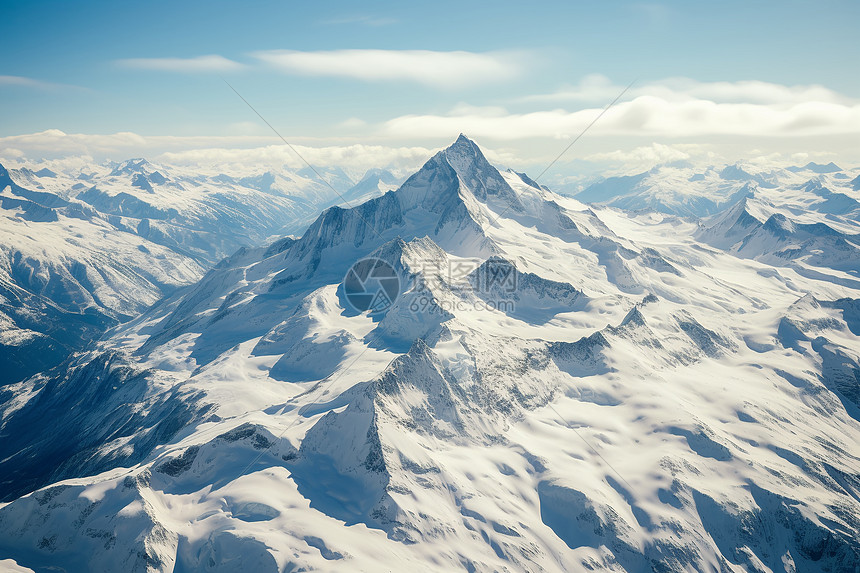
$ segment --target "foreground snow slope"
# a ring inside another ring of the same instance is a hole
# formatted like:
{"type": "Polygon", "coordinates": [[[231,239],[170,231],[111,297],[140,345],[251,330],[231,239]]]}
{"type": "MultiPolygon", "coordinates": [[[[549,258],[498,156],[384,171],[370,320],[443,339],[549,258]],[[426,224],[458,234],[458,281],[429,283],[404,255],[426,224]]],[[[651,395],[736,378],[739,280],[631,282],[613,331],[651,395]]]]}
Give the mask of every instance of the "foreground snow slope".
{"type": "Polygon", "coordinates": [[[475,144],[462,136],[397,189],[354,209],[328,209],[300,239],[283,239],[266,248],[242,250],[128,324],[116,328],[93,350],[57,371],[8,387],[0,414],[0,490],[8,504],[0,508],[0,554],[31,570],[130,571],[464,570],[469,571],[855,571],[860,564],[860,289],[855,279],[860,267],[856,242],[848,235],[838,268],[826,269],[826,261],[765,252],[784,245],[759,241],[754,254],[740,251],[729,216],[700,225],[674,216],[592,208],[537,187],[527,178],[490,167],[475,144]],[[386,262],[400,276],[400,294],[386,311],[372,315],[352,310],[342,280],[355,260],[370,256],[386,262]]]}

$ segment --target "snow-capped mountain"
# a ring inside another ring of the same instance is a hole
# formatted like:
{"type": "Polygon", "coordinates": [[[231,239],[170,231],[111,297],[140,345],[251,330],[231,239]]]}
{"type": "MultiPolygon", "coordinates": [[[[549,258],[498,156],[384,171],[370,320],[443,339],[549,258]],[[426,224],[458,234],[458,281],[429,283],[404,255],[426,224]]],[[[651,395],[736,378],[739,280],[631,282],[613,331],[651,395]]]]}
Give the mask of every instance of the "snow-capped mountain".
{"type": "Polygon", "coordinates": [[[309,180],[319,180],[320,177],[338,193],[344,193],[351,189],[356,183],[344,170],[338,167],[327,167],[315,166],[312,168],[308,166],[299,170],[297,174],[309,180]]]}
{"type": "Polygon", "coordinates": [[[756,197],[784,207],[811,214],[846,216],[856,221],[860,215],[858,186],[850,180],[859,177],[856,170],[844,171],[833,163],[826,165],[811,163],[805,166],[786,169],[736,164],[720,168],[712,167],[702,171],[691,165],[680,163],[659,166],[641,174],[606,178],[591,185],[575,195],[578,200],[591,204],[612,206],[628,210],[648,210],[688,217],[705,217],[718,214],[744,197],[756,197]]]}
{"type": "Polygon", "coordinates": [[[183,286],[197,281],[212,265],[241,247],[261,245],[271,236],[302,231],[317,213],[339,196],[325,184],[285,170],[254,175],[200,174],[179,168],[153,164],[144,159],[131,160],[62,173],[43,168],[36,171],[24,167],[8,170],[0,166],[0,359],[3,363],[0,386],[17,381],[55,365],[118,322],[132,318],[160,298],[183,286]]]}
{"type": "Polygon", "coordinates": [[[792,265],[800,274],[828,272],[833,282],[848,282],[860,286],[858,273],[857,246],[860,242],[860,227],[850,221],[841,221],[837,218],[824,222],[802,222],[804,218],[786,214],[775,209],[771,204],[751,198],[743,198],[733,206],[705,223],[696,236],[703,242],[728,250],[739,256],[770,263],[777,267],[792,265]]]}
{"type": "Polygon", "coordinates": [[[375,168],[367,171],[364,176],[354,185],[350,188],[344,191],[343,195],[337,198],[336,203],[338,206],[358,205],[383,194],[388,191],[396,190],[402,181],[395,176],[389,171],[383,169],[375,168]]]}
{"type": "Polygon", "coordinates": [[[591,205],[553,193],[522,175],[491,166],[475,143],[462,136],[398,187],[352,208],[330,207],[299,238],[285,237],[266,247],[240,249],[191,286],[181,288],[59,368],[3,388],[0,421],[0,555],[32,570],[131,571],[465,570],[470,571],[855,571],[860,565],[860,284],[860,249],[849,220],[841,216],[826,230],[816,222],[822,213],[773,211],[784,208],[729,185],[725,193],[738,199],[706,222],[591,205]],[[367,277],[397,282],[397,293],[363,313],[352,298],[367,277]]]}

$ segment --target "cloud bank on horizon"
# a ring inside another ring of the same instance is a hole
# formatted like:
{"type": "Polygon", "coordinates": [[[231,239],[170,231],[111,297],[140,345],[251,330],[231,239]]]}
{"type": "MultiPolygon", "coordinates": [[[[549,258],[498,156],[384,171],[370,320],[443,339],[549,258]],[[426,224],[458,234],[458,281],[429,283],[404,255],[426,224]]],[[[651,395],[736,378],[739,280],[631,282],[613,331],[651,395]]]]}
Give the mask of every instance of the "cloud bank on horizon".
{"type": "MultiPolygon", "coordinates": [[[[635,167],[664,162],[702,156],[707,148],[728,147],[719,138],[754,150],[791,155],[811,152],[820,158],[835,157],[832,150],[811,148],[807,140],[825,138],[835,141],[860,135],[860,101],[820,85],[788,86],[759,81],[699,82],[686,78],[672,78],[636,86],[591,128],[589,145],[580,159],[600,163],[635,163],[635,167]],[[619,140],[639,143],[612,150],[619,140]]],[[[603,76],[590,75],[575,86],[547,94],[531,94],[520,99],[530,105],[553,104],[552,109],[515,112],[504,106],[457,105],[442,113],[402,115],[374,123],[354,116],[341,123],[348,135],[320,139],[292,133],[289,139],[303,143],[302,149],[320,162],[349,163],[360,160],[378,166],[397,166],[400,160],[417,161],[461,132],[489,143],[498,159],[520,165],[545,162],[566,139],[583,131],[602,110],[594,105],[617,95],[623,88],[603,76]],[[560,106],[577,103],[577,110],[560,106]]],[[[273,135],[260,128],[250,134],[182,136],[164,135],[141,135],[130,131],[107,134],[70,134],[54,129],[35,133],[0,137],[0,158],[35,158],[74,155],[121,158],[131,155],[161,155],[173,162],[222,162],[300,163],[273,135]]],[[[175,60],[134,62],[139,69],[154,70],[164,66],[172,72],[196,73],[216,70],[218,60],[211,55],[199,69],[175,60]]],[[[392,80],[392,72],[379,72],[367,81],[392,80]]],[[[408,81],[417,81],[419,66],[410,70],[408,81]]],[[[448,82],[460,73],[448,70],[448,82]]],[[[363,73],[356,65],[349,73],[356,75],[363,73]]]]}

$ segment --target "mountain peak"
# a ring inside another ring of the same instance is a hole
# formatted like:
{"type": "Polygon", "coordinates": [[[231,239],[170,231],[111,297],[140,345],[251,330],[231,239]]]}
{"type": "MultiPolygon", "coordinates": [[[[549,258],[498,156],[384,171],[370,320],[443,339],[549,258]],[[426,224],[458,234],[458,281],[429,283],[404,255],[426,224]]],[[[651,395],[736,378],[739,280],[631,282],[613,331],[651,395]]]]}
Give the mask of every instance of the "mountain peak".
{"type": "Polygon", "coordinates": [[[380,168],[369,168],[364,174],[356,185],[357,186],[372,180],[375,183],[380,182],[389,183],[393,183],[398,179],[390,171],[380,168]]]}
{"type": "Polygon", "coordinates": [[[794,223],[781,213],[773,213],[764,224],[765,229],[774,234],[784,237],[794,233],[795,229],[794,223]]]}
{"type": "Polygon", "coordinates": [[[145,173],[145,169],[149,168],[151,165],[145,158],[131,158],[124,161],[117,165],[110,174],[110,176],[118,176],[127,175],[135,173],[145,173]]]}
{"type": "Polygon", "coordinates": [[[477,144],[461,133],[456,141],[440,153],[457,174],[460,179],[479,200],[485,201],[492,196],[503,199],[513,208],[518,211],[522,210],[522,205],[516,193],[504,179],[497,169],[490,164],[477,144]]]}
{"type": "Polygon", "coordinates": [[[832,161],[826,164],[821,164],[814,162],[810,162],[802,168],[808,170],[815,172],[824,174],[827,173],[832,173],[836,172],[841,171],[841,168],[832,161]]]}
{"type": "Polygon", "coordinates": [[[727,165],[719,174],[720,177],[725,180],[747,180],[752,178],[753,176],[746,171],[738,164],[731,165],[727,165]]]}
{"type": "Polygon", "coordinates": [[[445,157],[465,157],[486,160],[479,146],[473,141],[461,133],[457,139],[448,147],[444,151],[445,157]]]}

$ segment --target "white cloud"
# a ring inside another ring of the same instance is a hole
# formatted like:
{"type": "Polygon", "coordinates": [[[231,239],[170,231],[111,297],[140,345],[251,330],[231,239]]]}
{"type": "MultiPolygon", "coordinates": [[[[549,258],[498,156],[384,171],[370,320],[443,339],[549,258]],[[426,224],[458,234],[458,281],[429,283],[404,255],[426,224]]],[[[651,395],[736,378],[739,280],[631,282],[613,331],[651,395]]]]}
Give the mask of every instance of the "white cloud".
{"type": "MultiPolygon", "coordinates": [[[[279,168],[285,165],[291,168],[301,168],[306,165],[283,143],[272,144],[276,137],[252,135],[179,137],[175,136],[143,136],[129,132],[109,134],[67,134],[59,130],[50,130],[42,132],[16,136],[0,137],[0,157],[34,160],[45,158],[53,161],[83,156],[100,161],[106,159],[122,160],[140,156],[173,164],[191,166],[228,166],[237,172],[258,167],[279,168]]],[[[417,147],[354,144],[321,146],[317,147],[293,143],[295,148],[312,164],[324,166],[337,165],[361,174],[370,167],[384,167],[403,174],[418,167],[435,152],[431,148],[417,147]]]]}
{"type": "MultiPolygon", "coordinates": [[[[433,155],[433,150],[423,147],[394,147],[375,145],[354,144],[352,145],[316,147],[297,145],[293,146],[305,160],[316,166],[337,166],[360,174],[372,167],[383,167],[402,174],[413,171],[433,155]]],[[[285,166],[295,169],[303,168],[306,164],[285,145],[270,145],[261,147],[247,148],[202,148],[163,153],[155,158],[171,164],[193,166],[220,166],[240,171],[251,166],[267,166],[276,167],[285,166]]]]}
{"type": "MultiPolygon", "coordinates": [[[[607,111],[593,126],[586,137],[565,159],[582,158],[595,163],[645,165],[684,159],[685,153],[695,159],[702,158],[691,144],[710,146],[728,159],[781,153],[787,160],[793,153],[808,153],[810,158],[832,152],[838,160],[853,165],[860,150],[860,102],[820,86],[786,86],[763,82],[699,82],[675,78],[633,94],[607,111]]],[[[581,133],[601,112],[603,104],[618,95],[620,88],[602,76],[589,76],[580,83],[579,99],[553,103],[555,109],[539,109],[545,106],[519,104],[517,109],[459,103],[445,113],[401,115],[379,123],[352,116],[336,125],[339,136],[324,138],[289,136],[290,142],[300,147],[314,164],[348,166],[354,169],[392,165],[417,167],[432,154],[433,147],[447,145],[462,131],[482,144],[492,161],[518,167],[546,165],[565,145],[564,141],[581,133]]],[[[144,136],[128,132],[109,134],[67,134],[58,130],[0,138],[0,149],[15,149],[30,159],[81,155],[117,159],[139,156],[162,157],[172,162],[243,162],[302,167],[302,163],[260,124],[241,122],[227,126],[231,135],[190,137],[144,136]]]]}
{"type": "Polygon", "coordinates": [[[242,69],[245,65],[218,55],[206,55],[190,58],[137,58],[116,60],[117,64],[125,68],[158,71],[185,73],[214,72],[227,72],[242,69]]]}
{"type": "Polygon", "coordinates": [[[506,80],[516,77],[521,73],[526,56],[522,53],[502,52],[478,53],[462,51],[392,50],[349,49],[343,50],[304,52],[287,50],[259,51],[251,55],[285,73],[309,76],[321,76],[351,78],[366,81],[381,81],[404,80],[437,87],[450,88],[506,80]]]}
{"type": "Polygon", "coordinates": [[[39,88],[51,85],[28,77],[4,75],[0,75],[0,85],[5,86],[11,86],[24,87],[39,88]]]}
{"type": "MultiPolygon", "coordinates": [[[[846,104],[855,101],[823,86],[817,85],[800,85],[790,86],[754,80],[730,82],[726,81],[712,82],[701,82],[687,78],[668,78],[663,80],[635,85],[626,93],[627,100],[647,95],[678,102],[700,99],[721,103],[794,104],[813,101],[846,104]]],[[[607,102],[613,100],[625,88],[614,83],[608,77],[598,74],[593,74],[584,77],[578,85],[568,87],[549,94],[539,94],[523,97],[518,101],[536,103],[545,102],[607,102]]]]}
{"type": "Polygon", "coordinates": [[[6,147],[0,150],[0,155],[4,158],[11,158],[16,159],[23,158],[26,154],[21,150],[10,147],[6,147]]]}
{"type": "MultiPolygon", "coordinates": [[[[567,87],[551,93],[541,94],[534,94],[518,98],[518,102],[534,103],[583,101],[587,102],[606,101],[612,101],[624,88],[617,86],[607,77],[601,74],[588,74],[576,85],[567,87]]],[[[635,93],[632,89],[627,93],[635,93]]]]}
{"type": "Polygon", "coordinates": [[[584,159],[588,161],[621,163],[625,165],[650,167],[658,164],[690,159],[692,156],[689,147],[686,151],[680,147],[654,143],[648,146],[641,146],[627,150],[618,150],[588,155],[584,159]]]}
{"type": "MultiPolygon", "coordinates": [[[[691,98],[697,98],[706,99],[717,102],[743,102],[769,104],[788,104],[814,101],[834,103],[846,103],[852,101],[821,85],[806,85],[788,86],[761,81],[711,82],[702,83],[686,79],[666,80],[666,86],[669,90],[686,95],[691,98]]],[[[657,85],[653,88],[657,92],[657,85]]]]}
{"type": "MultiPolygon", "coordinates": [[[[28,162],[47,161],[53,164],[71,165],[81,157],[86,157],[88,161],[123,160],[132,157],[143,157],[173,165],[211,169],[221,169],[225,172],[254,172],[260,168],[277,169],[285,166],[292,169],[301,169],[306,165],[292,150],[273,136],[243,135],[221,136],[144,136],[129,132],[109,134],[67,134],[57,129],[17,136],[0,137],[0,157],[28,162]]],[[[388,169],[400,176],[410,175],[439,150],[432,146],[404,146],[377,144],[351,143],[320,145],[299,144],[292,140],[293,146],[307,161],[317,166],[338,166],[360,177],[367,169],[376,167],[388,169]]],[[[484,152],[490,161],[500,164],[516,164],[519,157],[514,149],[492,149],[484,147],[484,152]]],[[[457,135],[448,134],[444,145],[452,143],[457,135]]]]}
{"type": "Polygon", "coordinates": [[[101,135],[75,134],[67,134],[60,130],[52,129],[37,133],[0,137],[0,147],[14,147],[23,151],[30,157],[48,156],[53,157],[76,154],[107,153],[123,149],[146,147],[146,139],[139,135],[129,132],[101,135]]]}
{"type": "Polygon", "coordinates": [[[67,89],[78,90],[84,90],[84,88],[77,86],[43,81],[28,77],[7,75],[0,75],[0,87],[16,87],[33,89],[50,91],[67,89]]]}
{"type": "MultiPolygon", "coordinates": [[[[688,137],[724,135],[737,136],[803,136],[849,134],[860,134],[860,104],[847,104],[813,101],[789,104],[719,103],[703,99],[688,99],[679,101],[653,96],[640,96],[630,101],[620,103],[608,110],[589,132],[590,135],[610,135],[688,137]]],[[[383,134],[396,137],[443,137],[462,131],[477,137],[486,137],[498,140],[575,136],[584,130],[600,112],[600,108],[571,111],[561,109],[523,113],[506,113],[497,108],[488,108],[482,111],[457,111],[444,115],[406,115],[389,120],[380,127],[383,134]]]]}

